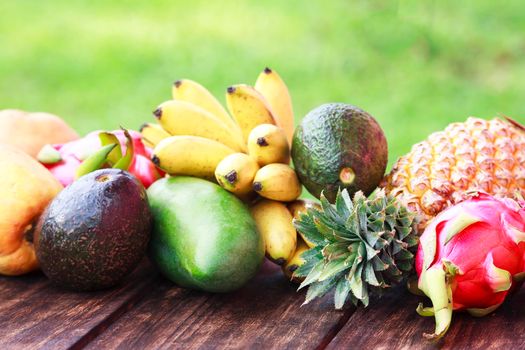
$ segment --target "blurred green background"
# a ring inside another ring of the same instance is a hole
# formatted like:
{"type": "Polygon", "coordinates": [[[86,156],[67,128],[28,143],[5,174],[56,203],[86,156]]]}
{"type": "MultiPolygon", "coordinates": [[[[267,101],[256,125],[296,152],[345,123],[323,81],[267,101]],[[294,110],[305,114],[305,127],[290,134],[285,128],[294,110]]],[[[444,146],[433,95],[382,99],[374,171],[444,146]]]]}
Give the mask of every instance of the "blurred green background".
{"type": "Polygon", "coordinates": [[[81,133],[100,128],[113,129],[120,125],[136,129],[145,121],[152,120],[151,112],[160,102],[169,99],[172,82],[179,78],[191,78],[204,84],[223,101],[226,87],[237,82],[252,84],[265,65],[277,70],[288,84],[293,98],[297,121],[311,109],[322,103],[336,101],[352,103],[368,111],[379,120],[387,135],[390,148],[390,162],[410,149],[411,145],[454,121],[462,121],[470,115],[489,117],[502,113],[525,122],[525,13],[522,1],[489,0],[477,1],[284,1],[280,0],[264,1],[39,1],[0,1],[0,107],[52,112],[64,118],[81,133]]]}

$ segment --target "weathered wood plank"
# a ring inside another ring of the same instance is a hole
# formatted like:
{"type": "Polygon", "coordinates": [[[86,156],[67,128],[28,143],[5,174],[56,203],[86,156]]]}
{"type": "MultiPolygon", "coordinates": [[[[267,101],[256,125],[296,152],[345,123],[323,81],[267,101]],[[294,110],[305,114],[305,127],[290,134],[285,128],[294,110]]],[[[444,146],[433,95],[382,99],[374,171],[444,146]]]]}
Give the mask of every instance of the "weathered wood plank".
{"type": "Polygon", "coordinates": [[[493,314],[482,318],[476,318],[464,313],[455,313],[452,324],[444,339],[436,344],[432,344],[422,337],[423,332],[429,333],[433,331],[434,321],[433,317],[421,317],[415,312],[418,302],[422,301],[429,306],[429,300],[411,295],[402,285],[393,293],[375,302],[366,309],[358,309],[329,345],[328,349],[352,348],[377,349],[433,349],[437,348],[451,349],[525,349],[525,288],[515,295],[493,314]]]}
{"type": "Polygon", "coordinates": [[[0,334],[0,349],[67,349],[73,346],[80,347],[95,337],[107,327],[107,323],[117,318],[129,308],[133,303],[137,302],[141,294],[156,275],[151,266],[145,261],[140,267],[131,274],[121,286],[110,290],[91,293],[78,293],[65,291],[52,286],[42,273],[36,273],[21,277],[0,277],[0,323],[2,330],[0,334]]]}
{"type": "Polygon", "coordinates": [[[165,280],[159,281],[156,288],[134,308],[113,324],[87,347],[91,349],[174,348],[194,349],[199,348],[302,349],[312,349],[322,347],[327,344],[345,323],[353,312],[353,308],[348,308],[343,311],[334,311],[330,298],[301,307],[304,297],[304,293],[296,293],[296,287],[288,282],[278,268],[267,265],[259,275],[245,287],[234,293],[220,295],[196,292],[182,289],[165,280]]]}
{"type": "MultiPolygon", "coordinates": [[[[433,319],[420,317],[415,312],[416,304],[423,299],[410,295],[402,286],[364,310],[348,308],[341,312],[334,311],[329,297],[300,308],[304,294],[295,292],[295,287],[287,282],[277,268],[268,266],[246,287],[234,293],[221,295],[196,292],[182,289],[163,279],[158,279],[150,266],[146,265],[137,270],[122,286],[113,290],[95,293],[73,293],[53,288],[41,273],[19,278],[0,278],[0,324],[0,349],[40,348],[59,349],[88,347],[92,349],[137,348],[284,348],[303,349],[324,348],[327,344],[329,349],[349,348],[430,349],[437,347],[422,338],[422,333],[432,331],[433,319]]],[[[477,319],[465,314],[456,314],[452,326],[444,340],[436,345],[441,349],[480,349],[525,348],[525,302],[525,288],[491,316],[477,319]]]]}

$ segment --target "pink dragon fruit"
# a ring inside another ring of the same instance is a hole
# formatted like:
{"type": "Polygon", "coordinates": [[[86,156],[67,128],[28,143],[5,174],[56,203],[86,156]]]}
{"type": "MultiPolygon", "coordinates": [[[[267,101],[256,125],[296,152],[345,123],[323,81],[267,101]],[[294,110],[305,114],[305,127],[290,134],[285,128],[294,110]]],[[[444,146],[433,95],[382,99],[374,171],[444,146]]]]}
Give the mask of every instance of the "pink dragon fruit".
{"type": "MultiPolygon", "coordinates": [[[[63,144],[52,145],[48,145],[43,148],[38,157],[39,161],[50,170],[57,179],[61,182],[63,186],[67,186],[75,180],[78,169],[84,160],[85,160],[103,147],[99,136],[103,131],[95,131],[90,133],[81,139],[63,144]]],[[[138,178],[146,188],[163,175],[154,165],[150,160],[151,150],[143,144],[140,133],[130,130],[129,134],[131,138],[133,151],[131,161],[126,165],[126,169],[138,178]]],[[[124,130],[117,130],[110,133],[116,136],[120,145],[122,154],[127,154],[127,138],[124,130]]]]}
{"type": "Polygon", "coordinates": [[[431,339],[437,339],[444,335],[450,325],[453,310],[465,310],[475,316],[485,316],[500,306],[510,292],[520,287],[525,277],[525,214],[524,203],[518,203],[509,199],[497,199],[483,193],[473,193],[470,198],[440,213],[430,224],[421,236],[416,259],[416,270],[419,277],[418,288],[432,300],[433,308],[423,308],[420,303],[417,312],[424,316],[434,316],[436,321],[435,334],[424,334],[431,339]]]}

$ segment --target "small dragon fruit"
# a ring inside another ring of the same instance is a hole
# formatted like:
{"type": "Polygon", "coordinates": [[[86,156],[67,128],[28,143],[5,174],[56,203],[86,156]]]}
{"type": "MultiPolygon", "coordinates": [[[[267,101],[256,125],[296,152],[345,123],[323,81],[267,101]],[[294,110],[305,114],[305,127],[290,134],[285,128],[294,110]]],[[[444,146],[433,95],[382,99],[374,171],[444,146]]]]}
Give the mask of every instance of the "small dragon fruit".
{"type": "Polygon", "coordinates": [[[500,306],[510,292],[520,287],[525,277],[525,214],[524,203],[518,203],[509,199],[496,199],[484,193],[472,193],[470,198],[440,213],[429,225],[421,236],[416,259],[416,270],[419,277],[418,288],[432,300],[433,308],[423,308],[420,303],[417,312],[423,316],[434,316],[436,321],[435,334],[424,334],[427,338],[438,339],[444,335],[450,325],[453,310],[465,310],[475,316],[485,316],[500,306]]]}
{"type": "MultiPolygon", "coordinates": [[[[116,137],[113,142],[118,142],[121,147],[114,151],[119,155],[117,158],[125,158],[128,153],[127,146],[128,142],[126,132],[122,130],[117,130],[110,133],[99,131],[95,131],[78,140],[63,144],[51,145],[46,145],[40,152],[38,156],[38,160],[51,171],[56,178],[61,182],[64,187],[72,183],[78,175],[79,168],[83,162],[98,151],[103,151],[103,143],[101,140],[101,134],[105,134],[109,138],[116,137]]],[[[154,165],[150,160],[151,153],[151,149],[143,144],[140,133],[131,130],[127,132],[131,140],[130,146],[132,150],[129,154],[131,158],[126,160],[126,165],[123,161],[120,167],[123,167],[138,178],[146,188],[163,175],[154,165]]],[[[105,162],[108,151],[101,160],[105,162]]]]}

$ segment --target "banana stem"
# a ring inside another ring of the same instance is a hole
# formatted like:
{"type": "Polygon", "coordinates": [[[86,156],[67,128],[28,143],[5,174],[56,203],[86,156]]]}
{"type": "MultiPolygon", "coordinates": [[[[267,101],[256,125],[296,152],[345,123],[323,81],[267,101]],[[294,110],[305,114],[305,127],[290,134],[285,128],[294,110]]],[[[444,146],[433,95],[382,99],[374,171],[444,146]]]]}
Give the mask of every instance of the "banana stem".
{"type": "Polygon", "coordinates": [[[447,276],[441,264],[438,264],[423,272],[420,280],[419,287],[432,301],[436,325],[434,334],[423,334],[427,339],[437,340],[445,334],[450,325],[452,317],[452,293],[450,285],[447,282],[447,276]]]}

